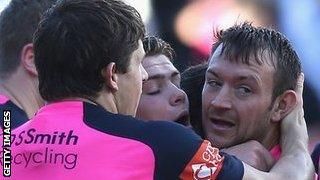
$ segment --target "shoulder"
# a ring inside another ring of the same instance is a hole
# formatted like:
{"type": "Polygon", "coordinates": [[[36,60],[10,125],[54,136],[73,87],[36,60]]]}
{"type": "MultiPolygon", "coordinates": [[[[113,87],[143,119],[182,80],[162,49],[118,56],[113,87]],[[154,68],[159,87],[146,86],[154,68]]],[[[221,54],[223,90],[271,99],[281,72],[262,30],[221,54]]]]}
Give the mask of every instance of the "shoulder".
{"type": "MultiPolygon", "coordinates": [[[[22,125],[28,121],[28,117],[26,113],[20,108],[11,101],[9,100],[6,101],[2,103],[4,104],[0,103],[0,109],[1,113],[5,113],[3,112],[6,111],[8,112],[6,118],[10,120],[10,128],[13,129],[14,129],[22,125]]],[[[2,129],[3,125],[4,118],[0,118],[1,127],[2,129]]]]}

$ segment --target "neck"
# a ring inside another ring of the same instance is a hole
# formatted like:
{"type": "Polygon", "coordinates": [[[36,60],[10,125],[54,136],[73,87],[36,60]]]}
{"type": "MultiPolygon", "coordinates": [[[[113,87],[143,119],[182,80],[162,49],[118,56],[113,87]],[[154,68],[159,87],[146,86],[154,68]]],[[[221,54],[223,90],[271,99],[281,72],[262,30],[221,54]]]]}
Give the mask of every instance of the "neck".
{"type": "Polygon", "coordinates": [[[116,98],[115,98],[114,94],[103,91],[97,94],[99,95],[96,97],[89,97],[85,96],[79,97],[71,97],[58,100],[58,101],[69,100],[78,100],[86,102],[93,104],[99,105],[101,106],[108,111],[115,114],[124,114],[119,111],[119,107],[117,104],[116,98]]]}
{"type": "Polygon", "coordinates": [[[73,100],[81,101],[93,104],[102,106],[103,108],[112,113],[117,114],[118,112],[117,108],[116,107],[115,103],[112,102],[114,101],[110,101],[110,98],[112,97],[106,96],[98,96],[97,98],[79,97],[73,97],[65,98],[54,101],[48,102],[51,103],[64,101],[73,100]]]}
{"type": "Polygon", "coordinates": [[[268,129],[268,133],[267,134],[263,139],[261,142],[263,146],[269,150],[270,150],[274,147],[279,144],[280,140],[280,125],[276,125],[278,126],[273,127],[270,129],[268,129]]]}
{"type": "Polygon", "coordinates": [[[112,113],[116,114],[120,113],[118,111],[118,109],[116,105],[114,97],[112,93],[99,93],[99,95],[97,97],[90,101],[92,101],[100,105],[108,111],[112,113]]]}
{"type": "Polygon", "coordinates": [[[0,93],[6,96],[17,106],[26,112],[28,118],[32,118],[36,112],[43,104],[44,103],[39,94],[36,82],[29,77],[24,76],[19,76],[19,72],[17,72],[7,79],[3,81],[1,81],[0,88],[0,93]]]}

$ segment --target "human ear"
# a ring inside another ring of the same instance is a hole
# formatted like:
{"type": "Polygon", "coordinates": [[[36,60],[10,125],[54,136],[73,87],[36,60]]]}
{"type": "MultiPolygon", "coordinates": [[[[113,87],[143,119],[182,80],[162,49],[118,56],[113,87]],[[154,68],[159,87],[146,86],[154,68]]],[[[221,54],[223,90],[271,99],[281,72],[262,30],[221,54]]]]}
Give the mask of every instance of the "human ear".
{"type": "Polygon", "coordinates": [[[118,76],[116,72],[116,66],[114,62],[110,62],[106,67],[102,69],[101,73],[104,79],[106,86],[112,91],[117,91],[118,89],[118,76]]]}
{"type": "Polygon", "coordinates": [[[38,75],[35,65],[34,60],[34,52],[33,45],[34,44],[30,43],[24,46],[23,47],[21,51],[21,57],[20,55],[21,61],[21,63],[25,70],[29,73],[36,76],[38,75]]]}
{"type": "Polygon", "coordinates": [[[271,116],[271,120],[274,122],[277,122],[281,120],[286,116],[293,110],[297,103],[297,97],[295,91],[291,90],[287,90],[281,95],[276,98],[273,108],[273,112],[271,116]]]}

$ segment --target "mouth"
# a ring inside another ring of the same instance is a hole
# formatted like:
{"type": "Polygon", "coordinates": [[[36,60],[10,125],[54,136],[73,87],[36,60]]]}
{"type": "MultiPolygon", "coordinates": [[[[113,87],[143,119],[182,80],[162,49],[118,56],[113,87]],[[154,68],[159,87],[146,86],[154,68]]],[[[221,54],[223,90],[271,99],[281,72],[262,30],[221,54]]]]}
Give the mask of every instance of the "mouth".
{"type": "Polygon", "coordinates": [[[174,121],[177,123],[181,124],[185,126],[189,126],[189,115],[188,111],[183,111],[174,121]]]}
{"type": "Polygon", "coordinates": [[[227,131],[232,129],[235,125],[236,124],[232,122],[224,119],[218,118],[210,118],[210,120],[212,124],[214,129],[218,131],[227,131]]]}

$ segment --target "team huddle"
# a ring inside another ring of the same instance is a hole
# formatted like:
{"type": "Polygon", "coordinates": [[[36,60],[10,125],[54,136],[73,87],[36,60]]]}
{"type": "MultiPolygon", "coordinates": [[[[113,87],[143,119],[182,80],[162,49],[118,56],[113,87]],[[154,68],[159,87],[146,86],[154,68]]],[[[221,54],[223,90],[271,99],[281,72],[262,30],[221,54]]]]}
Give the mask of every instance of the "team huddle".
{"type": "Polygon", "coordinates": [[[247,22],[235,25],[225,30],[214,32],[218,40],[212,46],[212,50],[207,63],[191,67],[181,74],[173,64],[175,53],[169,43],[157,37],[146,34],[145,26],[137,10],[123,2],[118,0],[36,0],[13,0],[0,14],[0,80],[1,140],[2,144],[1,163],[4,178],[13,179],[199,179],[316,179],[318,174],[320,148],[316,148],[311,158],[308,148],[308,136],[304,115],[302,94],[304,78],[299,58],[289,41],[278,31],[262,27],[255,27],[247,22]]]}

